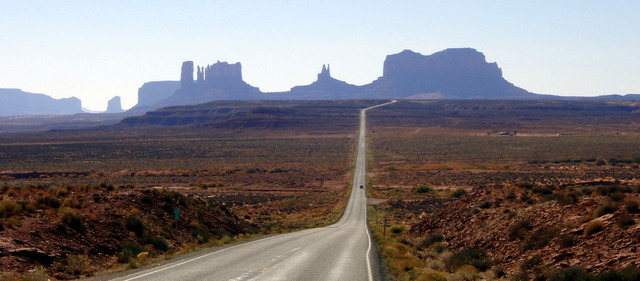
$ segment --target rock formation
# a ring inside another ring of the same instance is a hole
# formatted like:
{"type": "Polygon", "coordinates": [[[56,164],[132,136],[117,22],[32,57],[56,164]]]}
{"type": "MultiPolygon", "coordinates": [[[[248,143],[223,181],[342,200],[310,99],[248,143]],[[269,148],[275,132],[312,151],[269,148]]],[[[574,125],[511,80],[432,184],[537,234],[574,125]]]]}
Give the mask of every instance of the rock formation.
{"type": "MultiPolygon", "coordinates": [[[[292,87],[289,92],[265,93],[243,81],[240,63],[231,64],[219,61],[211,65],[194,67],[194,63],[188,60],[182,64],[180,87],[173,94],[155,102],[149,107],[151,103],[145,104],[147,110],[165,106],[197,104],[217,100],[222,100],[323,99],[359,99],[382,98],[433,99],[548,99],[553,97],[534,94],[515,86],[504,79],[501,70],[496,63],[488,63],[482,53],[470,48],[460,48],[458,49],[449,49],[429,55],[424,55],[408,50],[388,56],[385,61],[383,75],[373,82],[363,86],[356,86],[331,77],[329,65],[323,65],[316,81],[308,85],[292,87]]],[[[143,103],[140,97],[140,103],[134,109],[143,103]]],[[[163,96],[154,93],[155,97],[163,96]]]]}
{"type": "Polygon", "coordinates": [[[329,65],[323,65],[321,71],[317,76],[317,80],[309,85],[293,87],[287,95],[291,99],[349,99],[354,98],[359,91],[359,87],[331,77],[329,65]]]}
{"type": "Polygon", "coordinates": [[[175,93],[180,87],[180,81],[153,81],[144,83],[138,90],[138,103],[129,111],[145,111],[152,110],[158,108],[155,104],[167,98],[175,93]]]}
{"type": "Polygon", "coordinates": [[[185,61],[182,65],[180,83],[181,81],[181,89],[183,89],[187,91],[191,91],[194,87],[195,83],[194,82],[193,76],[194,72],[194,63],[191,61],[185,61]]]}
{"type": "Polygon", "coordinates": [[[250,85],[243,81],[242,76],[240,63],[230,64],[226,62],[220,62],[204,67],[198,66],[195,81],[194,78],[194,64],[190,61],[185,61],[182,66],[180,88],[172,95],[152,105],[152,107],[157,108],[166,106],[198,104],[216,100],[245,100],[264,99],[264,96],[259,89],[250,85]]]}
{"type": "Polygon", "coordinates": [[[504,79],[501,70],[496,63],[488,63],[482,53],[470,48],[460,48],[458,49],[449,49],[426,56],[409,50],[403,51],[397,54],[387,56],[384,65],[383,76],[365,87],[361,95],[378,98],[419,98],[474,99],[535,99],[536,95],[515,86],[504,79]]]}
{"type": "Polygon", "coordinates": [[[69,98],[55,99],[43,94],[39,94],[24,92],[19,89],[0,89],[0,116],[25,115],[56,115],[82,113],[81,102],[78,98],[73,97],[69,98]]]}
{"type": "Polygon", "coordinates": [[[208,65],[205,67],[199,67],[199,72],[198,87],[203,88],[207,88],[224,87],[234,85],[241,85],[245,84],[242,78],[242,67],[240,63],[230,64],[226,62],[221,62],[219,61],[212,65],[208,65]]]}
{"type": "Polygon", "coordinates": [[[330,65],[326,65],[326,68],[324,64],[323,64],[321,72],[317,75],[317,81],[324,81],[329,79],[332,78],[330,72],[330,65]]]}
{"type": "Polygon", "coordinates": [[[121,99],[119,96],[115,96],[110,100],[108,102],[107,111],[106,109],[105,113],[117,113],[124,112],[121,105],[121,99]]]}

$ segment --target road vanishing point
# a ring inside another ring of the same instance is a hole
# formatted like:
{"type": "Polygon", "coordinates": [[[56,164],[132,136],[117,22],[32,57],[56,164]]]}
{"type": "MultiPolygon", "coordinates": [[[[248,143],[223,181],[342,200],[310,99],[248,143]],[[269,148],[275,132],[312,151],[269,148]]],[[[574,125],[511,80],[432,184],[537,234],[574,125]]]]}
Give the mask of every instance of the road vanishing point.
{"type": "Polygon", "coordinates": [[[371,109],[396,102],[393,101],[364,109],[360,113],[360,128],[357,157],[351,194],[343,216],[337,223],[329,226],[270,236],[248,242],[200,251],[196,254],[183,257],[132,273],[121,273],[116,277],[106,277],[112,280],[133,281],[152,280],[156,281],[199,280],[220,280],[231,281],[254,280],[366,280],[370,281],[382,279],[380,272],[379,258],[373,244],[367,224],[367,201],[365,192],[366,182],[366,112],[371,109]]]}

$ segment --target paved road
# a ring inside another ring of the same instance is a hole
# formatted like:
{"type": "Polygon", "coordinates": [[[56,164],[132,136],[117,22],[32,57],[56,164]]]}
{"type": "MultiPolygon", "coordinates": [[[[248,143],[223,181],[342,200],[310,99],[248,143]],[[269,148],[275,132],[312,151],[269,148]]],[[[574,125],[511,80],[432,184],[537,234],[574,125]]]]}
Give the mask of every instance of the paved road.
{"type": "Polygon", "coordinates": [[[325,227],[272,236],[261,239],[195,255],[114,279],[115,280],[228,280],[233,281],[250,280],[379,280],[379,274],[377,253],[372,249],[372,243],[366,223],[366,202],[365,189],[361,189],[360,185],[366,185],[365,113],[376,106],[362,110],[360,117],[361,121],[357,159],[351,195],[343,217],[335,224],[325,227]]]}

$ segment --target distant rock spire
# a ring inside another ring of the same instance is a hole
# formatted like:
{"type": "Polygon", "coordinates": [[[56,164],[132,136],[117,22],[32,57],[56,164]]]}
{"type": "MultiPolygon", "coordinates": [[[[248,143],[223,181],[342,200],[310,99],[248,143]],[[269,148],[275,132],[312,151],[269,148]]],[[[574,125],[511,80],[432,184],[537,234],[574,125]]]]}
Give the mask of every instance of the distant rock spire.
{"type": "Polygon", "coordinates": [[[117,113],[124,112],[121,105],[121,99],[119,96],[115,96],[110,100],[108,102],[107,111],[106,109],[105,113],[117,113]]]}
{"type": "Polygon", "coordinates": [[[204,74],[204,67],[197,66],[197,83],[198,85],[202,85],[203,84],[205,79],[204,74]]]}
{"type": "Polygon", "coordinates": [[[321,72],[318,75],[318,80],[323,80],[331,77],[330,72],[330,68],[328,64],[326,65],[323,64],[321,72]]]}
{"type": "Polygon", "coordinates": [[[181,88],[184,90],[189,90],[193,89],[194,85],[194,77],[193,79],[194,71],[194,65],[193,61],[186,61],[182,63],[181,76],[181,88]]]}

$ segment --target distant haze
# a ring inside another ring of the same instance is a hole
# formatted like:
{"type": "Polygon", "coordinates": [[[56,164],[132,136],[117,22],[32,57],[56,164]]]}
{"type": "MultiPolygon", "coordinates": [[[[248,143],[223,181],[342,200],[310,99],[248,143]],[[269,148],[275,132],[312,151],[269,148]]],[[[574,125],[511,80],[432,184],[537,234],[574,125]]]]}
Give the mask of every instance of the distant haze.
{"type": "Polygon", "coordinates": [[[285,91],[296,85],[307,85],[316,80],[319,67],[330,63],[332,77],[356,85],[368,84],[382,75],[382,64],[386,55],[410,49],[427,55],[448,48],[471,47],[483,51],[488,62],[499,62],[505,79],[529,91],[542,94],[585,95],[640,93],[640,51],[640,26],[637,22],[640,6],[638,1],[531,1],[527,3],[504,1],[317,1],[165,1],[12,1],[0,0],[3,10],[0,20],[0,31],[4,39],[0,48],[0,88],[18,88],[27,92],[44,93],[55,98],[77,96],[89,110],[105,110],[108,100],[120,95],[125,109],[137,104],[137,90],[147,81],[178,80],[182,61],[213,62],[217,61],[242,62],[244,80],[264,92],[285,91]]]}

